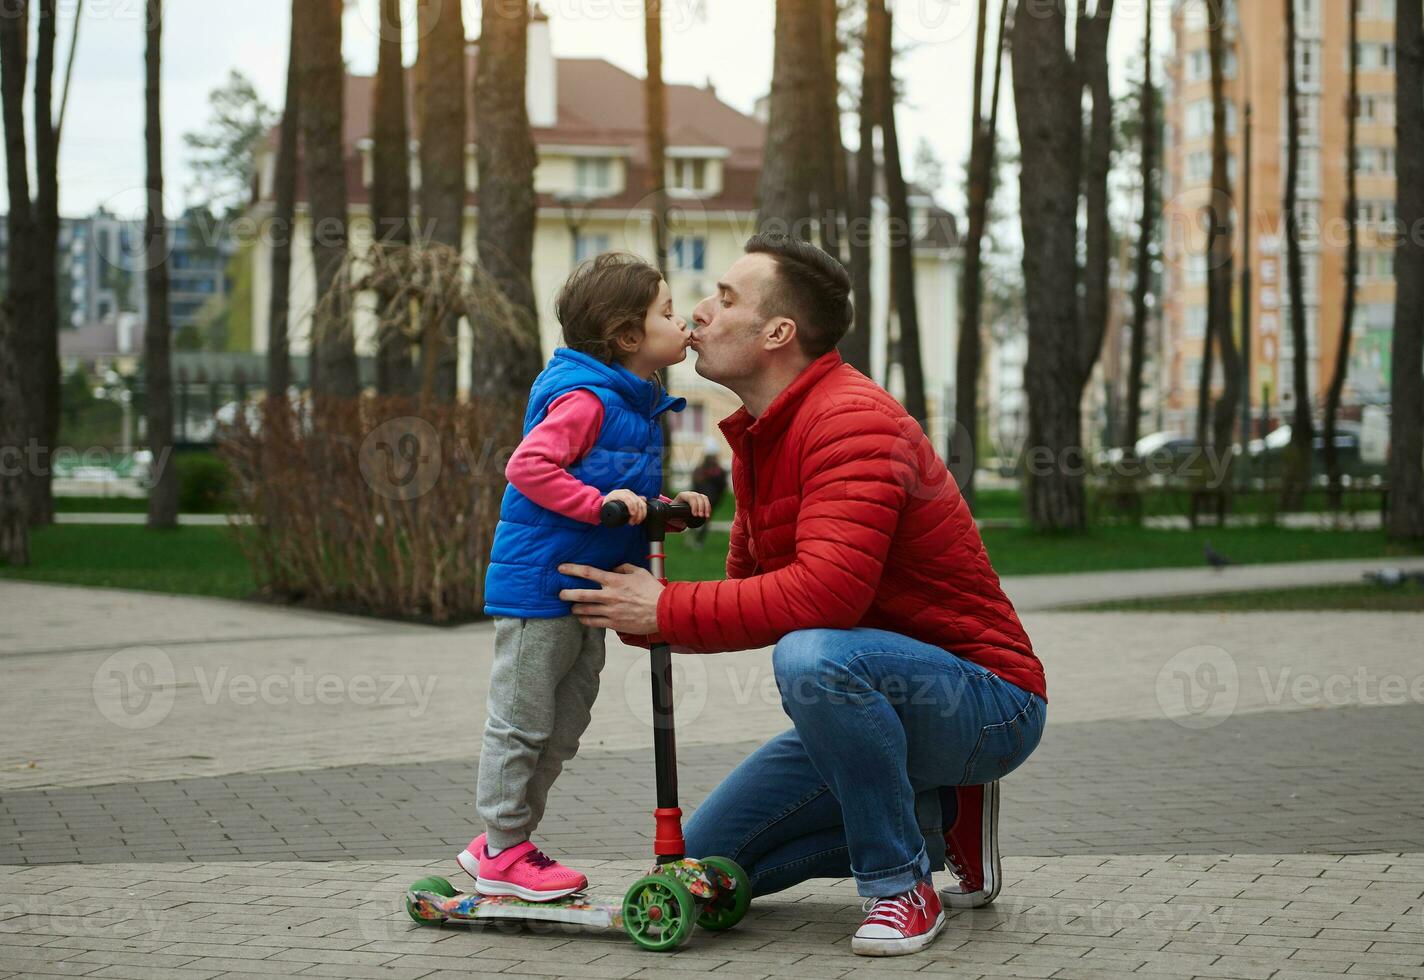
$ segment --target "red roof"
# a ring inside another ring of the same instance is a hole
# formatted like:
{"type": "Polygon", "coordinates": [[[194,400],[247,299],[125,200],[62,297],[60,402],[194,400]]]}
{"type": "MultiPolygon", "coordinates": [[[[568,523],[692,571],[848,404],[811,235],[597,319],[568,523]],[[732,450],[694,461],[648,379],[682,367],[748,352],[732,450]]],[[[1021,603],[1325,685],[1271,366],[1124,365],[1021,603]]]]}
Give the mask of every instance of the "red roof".
{"type": "MultiPolygon", "coordinates": [[[[553,127],[534,127],[531,131],[535,144],[625,147],[628,151],[627,188],[621,195],[596,201],[598,207],[625,208],[638,204],[646,194],[648,177],[643,80],[601,59],[557,59],[558,121],[553,127]]],[[[721,102],[711,89],[671,84],[666,87],[669,145],[726,148],[722,191],[716,196],[700,199],[704,207],[746,211],[753,210],[765,135],[765,125],[721,102]]],[[[364,186],[357,144],[371,136],[375,77],[347,74],[345,90],[344,129],[347,157],[348,200],[352,203],[369,202],[369,190],[364,186]]],[[[477,139],[473,107],[477,46],[471,43],[467,50],[467,139],[471,144],[477,139]]],[[[413,128],[413,72],[406,70],[408,120],[413,128]]],[[[540,206],[558,206],[550,195],[540,195],[540,206]]],[[[304,179],[298,178],[298,201],[305,201],[304,179]]],[[[277,129],[268,133],[267,146],[276,147],[277,129]]]]}

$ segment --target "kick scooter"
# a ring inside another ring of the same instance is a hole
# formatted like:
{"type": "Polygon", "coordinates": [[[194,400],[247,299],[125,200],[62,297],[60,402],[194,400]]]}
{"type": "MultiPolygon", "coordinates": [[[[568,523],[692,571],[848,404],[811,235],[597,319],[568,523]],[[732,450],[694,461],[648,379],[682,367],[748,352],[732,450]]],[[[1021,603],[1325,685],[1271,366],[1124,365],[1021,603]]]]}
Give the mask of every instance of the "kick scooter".
{"type": "MultiPolygon", "coordinates": [[[[623,898],[593,897],[580,892],[555,901],[533,902],[513,897],[461,893],[442,877],[426,877],[410,885],[406,897],[406,912],[419,924],[466,923],[495,920],[572,924],[595,929],[623,930],[638,946],[655,951],[670,951],[686,943],[697,925],[714,932],[732,928],[743,918],[751,899],[751,884],[744,870],[730,858],[686,859],[678,797],[670,645],[657,643],[650,648],[656,789],[654,851],[657,865],[629,888],[623,898]]],[[[680,521],[684,527],[699,527],[704,521],[693,516],[688,505],[649,500],[642,527],[648,539],[650,571],[666,584],[664,543],[669,521],[680,521]]],[[[601,521],[607,527],[625,526],[630,518],[625,504],[611,500],[602,507],[601,521]]]]}

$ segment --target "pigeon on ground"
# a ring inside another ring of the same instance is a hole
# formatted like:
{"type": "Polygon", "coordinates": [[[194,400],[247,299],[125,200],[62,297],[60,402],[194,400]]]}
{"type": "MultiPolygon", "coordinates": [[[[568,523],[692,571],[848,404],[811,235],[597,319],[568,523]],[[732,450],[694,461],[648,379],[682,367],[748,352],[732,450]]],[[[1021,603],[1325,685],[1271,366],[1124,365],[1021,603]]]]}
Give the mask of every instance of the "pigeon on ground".
{"type": "Polygon", "coordinates": [[[1204,543],[1204,555],[1206,563],[1211,567],[1217,569],[1221,569],[1231,565],[1237,564],[1234,560],[1216,551],[1209,540],[1204,543]]]}

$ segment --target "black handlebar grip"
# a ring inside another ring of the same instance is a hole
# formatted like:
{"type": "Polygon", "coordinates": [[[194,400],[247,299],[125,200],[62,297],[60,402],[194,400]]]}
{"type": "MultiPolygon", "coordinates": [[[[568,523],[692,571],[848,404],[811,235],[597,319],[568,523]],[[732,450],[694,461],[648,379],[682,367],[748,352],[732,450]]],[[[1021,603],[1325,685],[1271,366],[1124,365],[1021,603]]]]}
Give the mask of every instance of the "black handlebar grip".
{"type": "Polygon", "coordinates": [[[620,527],[626,525],[630,518],[630,514],[626,504],[618,500],[606,500],[602,505],[600,513],[601,525],[609,527],[620,527]]]}
{"type": "MultiPolygon", "coordinates": [[[[673,520],[681,522],[688,528],[696,528],[705,523],[705,519],[693,515],[689,504],[683,503],[667,503],[660,500],[650,500],[648,504],[648,519],[660,519],[665,525],[666,521],[673,520]]],[[[627,506],[621,500],[608,500],[603,503],[600,513],[601,525],[608,527],[622,527],[628,523],[630,516],[627,506]]]]}

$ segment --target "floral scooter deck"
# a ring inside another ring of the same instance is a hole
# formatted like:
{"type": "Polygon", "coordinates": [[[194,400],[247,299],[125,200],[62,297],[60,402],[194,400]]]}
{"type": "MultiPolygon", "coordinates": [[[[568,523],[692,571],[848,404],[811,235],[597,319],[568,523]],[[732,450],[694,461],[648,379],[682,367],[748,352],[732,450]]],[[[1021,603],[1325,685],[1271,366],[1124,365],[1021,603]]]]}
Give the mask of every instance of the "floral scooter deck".
{"type": "Polygon", "coordinates": [[[406,908],[412,919],[422,924],[487,922],[497,920],[561,924],[595,930],[623,930],[639,945],[654,951],[669,951],[689,940],[695,925],[715,932],[733,927],[742,918],[750,901],[750,884],[744,871],[729,859],[715,857],[702,860],[684,859],[659,865],[629,888],[623,899],[590,896],[582,892],[551,902],[533,902],[509,896],[485,896],[457,891],[445,878],[431,877],[415,882],[407,891],[406,908]]]}

